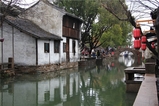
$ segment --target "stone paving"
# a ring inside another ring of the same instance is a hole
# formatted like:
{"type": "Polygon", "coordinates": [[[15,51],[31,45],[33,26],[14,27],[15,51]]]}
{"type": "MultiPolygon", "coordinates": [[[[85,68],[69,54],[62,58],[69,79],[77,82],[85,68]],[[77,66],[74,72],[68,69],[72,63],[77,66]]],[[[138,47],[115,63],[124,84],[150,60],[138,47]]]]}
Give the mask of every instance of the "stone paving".
{"type": "Polygon", "coordinates": [[[145,74],[145,78],[141,85],[136,98],[134,103],[133,106],[158,106],[158,102],[157,91],[156,82],[157,78],[156,78],[155,74],[145,74]]]}

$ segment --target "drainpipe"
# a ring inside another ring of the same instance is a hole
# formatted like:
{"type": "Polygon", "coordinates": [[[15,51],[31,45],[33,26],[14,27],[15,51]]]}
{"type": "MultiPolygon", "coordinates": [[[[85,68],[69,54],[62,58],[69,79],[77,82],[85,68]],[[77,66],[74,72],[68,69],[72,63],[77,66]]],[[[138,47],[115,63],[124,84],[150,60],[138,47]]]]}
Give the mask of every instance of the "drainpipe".
{"type": "Polygon", "coordinates": [[[50,38],[49,41],[49,66],[50,64],[50,51],[51,53],[50,46],[50,38]]]}
{"type": "MultiPolygon", "coordinates": [[[[1,43],[1,69],[3,69],[3,64],[2,66],[3,62],[3,40],[1,43]]],[[[3,22],[2,21],[3,21],[1,16],[1,37],[2,39],[3,37],[3,22]]]]}
{"type": "Polygon", "coordinates": [[[36,37],[36,67],[38,64],[38,39],[36,37]]]}
{"type": "Polygon", "coordinates": [[[62,52],[61,47],[62,45],[60,40],[59,44],[60,42],[59,47],[59,63],[61,63],[61,54],[62,52]]]}
{"type": "Polygon", "coordinates": [[[14,71],[14,27],[12,27],[12,58],[13,56],[12,67],[14,71]]]}

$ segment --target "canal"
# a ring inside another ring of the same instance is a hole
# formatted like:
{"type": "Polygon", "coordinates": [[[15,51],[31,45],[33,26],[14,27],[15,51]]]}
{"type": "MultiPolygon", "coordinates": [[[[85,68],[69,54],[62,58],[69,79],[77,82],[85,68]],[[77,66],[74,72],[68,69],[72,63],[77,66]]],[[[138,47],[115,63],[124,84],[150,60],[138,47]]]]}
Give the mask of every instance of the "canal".
{"type": "Polygon", "coordinates": [[[124,80],[125,80],[124,69],[135,64],[135,59],[130,56],[126,57],[121,56],[117,59],[111,58],[107,58],[103,60],[103,64],[94,67],[94,68],[87,70],[81,70],[75,69],[67,70],[63,70],[57,73],[50,73],[34,75],[24,75],[6,79],[2,80],[1,78],[0,91],[0,106],[132,106],[136,96],[136,93],[130,93],[126,92],[126,86],[124,80]]]}

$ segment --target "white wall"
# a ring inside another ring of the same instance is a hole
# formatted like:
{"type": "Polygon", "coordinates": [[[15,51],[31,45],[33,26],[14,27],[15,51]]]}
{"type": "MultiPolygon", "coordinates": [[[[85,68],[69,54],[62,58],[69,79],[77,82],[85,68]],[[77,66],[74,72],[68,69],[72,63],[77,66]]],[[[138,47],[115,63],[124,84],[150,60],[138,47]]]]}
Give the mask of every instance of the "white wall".
{"type": "MultiPolygon", "coordinates": [[[[74,62],[78,61],[79,55],[78,56],[79,52],[79,48],[78,50],[79,47],[78,40],[75,40],[75,46],[76,44],[75,48],[75,52],[76,51],[74,56],[74,54],[72,50],[72,46],[74,46],[72,44],[74,43],[72,43],[74,39],[71,39],[70,37],[69,42],[69,51],[70,55],[69,53],[70,58],[70,62],[74,62]]],[[[63,43],[66,43],[66,37],[62,37],[63,39],[61,42],[61,46],[62,44],[61,49],[61,59],[62,63],[64,61],[66,61],[66,52],[63,52],[63,43]]]]}
{"type": "Polygon", "coordinates": [[[70,39],[69,43],[70,41],[70,45],[69,48],[70,46],[69,52],[70,50],[70,62],[74,62],[78,61],[79,55],[78,56],[79,52],[79,48],[78,50],[79,46],[78,41],[79,40],[70,39]],[[72,47],[74,46],[72,45],[73,43],[72,44],[73,41],[74,40],[75,42],[75,55],[74,55],[72,47]]]}
{"type": "Polygon", "coordinates": [[[36,43],[35,38],[34,38],[31,36],[25,34],[14,28],[14,45],[12,41],[12,37],[13,39],[12,31],[13,31],[11,26],[6,23],[4,23],[3,28],[3,38],[5,39],[3,43],[3,62],[8,62],[8,57],[12,57],[14,56],[14,59],[15,64],[24,65],[36,65],[36,43]],[[14,54],[13,56],[13,51],[14,53],[14,54]],[[14,47],[14,51],[13,50],[14,47]]]}
{"type": "Polygon", "coordinates": [[[61,62],[65,62],[66,60],[66,52],[63,52],[63,43],[66,43],[66,37],[62,37],[63,40],[61,42],[61,49],[60,47],[61,55],[61,62]]]}
{"type": "MultiPolygon", "coordinates": [[[[50,45],[50,53],[44,53],[44,50],[38,49],[39,56],[38,57],[38,65],[50,64],[54,63],[58,63],[65,62],[66,60],[66,52],[63,52],[63,42],[67,43],[66,42],[66,38],[62,36],[62,31],[63,15],[65,15],[63,10],[56,7],[50,4],[46,3],[41,0],[38,4],[25,11],[25,13],[21,15],[21,16],[26,18],[32,21],[40,27],[46,31],[56,35],[62,37],[62,39],[63,39],[60,43],[60,53],[56,53],[52,52],[55,50],[52,50],[54,46],[52,45],[54,44],[51,40],[50,45]]],[[[78,50],[78,40],[76,40],[76,52],[75,56],[73,55],[72,48],[72,41],[70,38],[70,56],[70,60],[71,62],[78,61],[79,51],[78,50]]],[[[39,41],[38,43],[38,47],[43,48],[44,44],[43,45],[44,41],[39,41]]]]}
{"type": "Polygon", "coordinates": [[[54,53],[54,41],[52,40],[38,40],[38,65],[42,65],[49,64],[57,63],[61,62],[59,61],[60,57],[60,53],[54,53]],[[45,53],[44,50],[44,43],[49,43],[50,47],[50,49],[49,53],[45,53]]]}

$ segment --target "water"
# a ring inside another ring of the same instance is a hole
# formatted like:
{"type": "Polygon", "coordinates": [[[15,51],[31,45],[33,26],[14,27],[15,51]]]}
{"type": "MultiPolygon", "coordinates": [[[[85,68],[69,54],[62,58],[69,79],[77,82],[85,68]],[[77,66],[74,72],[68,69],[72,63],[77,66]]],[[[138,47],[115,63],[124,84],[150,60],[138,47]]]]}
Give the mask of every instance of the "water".
{"type": "MultiPolygon", "coordinates": [[[[114,59],[108,59],[112,61],[109,61],[105,60],[103,64],[103,66],[97,66],[94,68],[90,70],[84,71],[79,71],[78,69],[66,70],[61,71],[56,77],[54,77],[54,73],[50,73],[38,75],[25,75],[7,79],[3,80],[1,80],[0,89],[0,106],[132,106],[136,96],[136,93],[126,93],[125,82],[124,69],[128,66],[132,65],[134,60],[130,59],[128,59],[132,61],[128,62],[126,59],[127,62],[119,62],[114,59]]],[[[122,59],[117,59],[120,60],[122,59]]]]}

